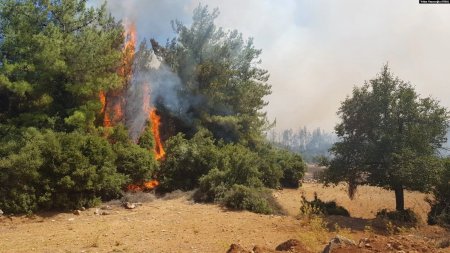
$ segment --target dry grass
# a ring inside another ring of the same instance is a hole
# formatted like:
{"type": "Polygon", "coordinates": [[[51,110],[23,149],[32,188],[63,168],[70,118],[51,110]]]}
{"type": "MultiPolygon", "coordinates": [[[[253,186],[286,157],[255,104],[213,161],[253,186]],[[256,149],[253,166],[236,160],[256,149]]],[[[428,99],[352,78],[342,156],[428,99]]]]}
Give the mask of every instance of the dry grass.
{"type": "MultiPolygon", "coordinates": [[[[348,197],[346,185],[342,184],[335,186],[325,187],[321,184],[315,183],[304,183],[300,189],[286,189],[279,191],[274,194],[277,199],[287,210],[292,215],[297,215],[299,211],[302,193],[309,200],[313,199],[315,191],[319,199],[326,201],[333,201],[347,209],[352,217],[368,219],[374,218],[377,212],[384,208],[391,210],[395,210],[395,200],[393,192],[378,187],[366,186],[359,187],[353,201],[348,197]]],[[[410,208],[420,216],[425,221],[430,208],[425,200],[426,194],[406,191],[405,194],[405,207],[410,208]]]]}
{"type": "MultiPolygon", "coordinates": [[[[289,239],[298,239],[314,252],[321,252],[324,246],[336,233],[357,241],[374,233],[371,226],[367,226],[367,218],[373,218],[379,208],[394,208],[394,193],[373,187],[362,187],[354,200],[349,200],[343,186],[324,188],[319,184],[304,184],[301,189],[275,191],[274,195],[291,215],[285,216],[255,214],[245,211],[235,212],[224,209],[216,205],[193,203],[190,199],[190,193],[174,193],[163,198],[159,198],[145,202],[135,209],[128,210],[119,205],[111,205],[110,215],[94,215],[94,209],[89,209],[76,216],[71,213],[42,214],[33,218],[27,217],[0,217],[0,253],[19,252],[194,252],[226,252],[230,244],[239,243],[245,248],[251,249],[256,245],[272,248],[289,239]],[[305,194],[308,198],[312,198],[315,191],[322,200],[334,200],[349,210],[351,215],[363,218],[351,218],[338,216],[322,217],[315,216],[298,218],[301,194],[305,194]],[[352,223],[350,227],[335,224],[352,223]]],[[[426,214],[428,208],[423,200],[423,194],[406,193],[406,205],[422,215],[426,214]]],[[[413,233],[421,233],[429,238],[436,237],[445,238],[444,232],[434,227],[426,226],[413,233]]],[[[147,199],[148,195],[133,195],[128,197],[141,201],[147,199]]],[[[448,242],[441,240],[438,245],[446,246],[448,242]]]]}

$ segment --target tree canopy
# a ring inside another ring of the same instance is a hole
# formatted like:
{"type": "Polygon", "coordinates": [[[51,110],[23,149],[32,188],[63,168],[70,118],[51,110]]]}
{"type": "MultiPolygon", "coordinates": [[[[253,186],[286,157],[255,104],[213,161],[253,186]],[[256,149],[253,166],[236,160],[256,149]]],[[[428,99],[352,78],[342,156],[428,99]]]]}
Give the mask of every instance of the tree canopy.
{"type": "Polygon", "coordinates": [[[67,1],[33,0],[16,1],[12,0],[1,0],[0,5],[0,49],[2,56],[0,67],[0,123],[11,123],[16,125],[65,130],[76,128],[92,129],[98,112],[101,106],[98,97],[99,91],[119,87],[123,83],[116,71],[121,63],[121,56],[123,40],[123,26],[108,15],[104,6],[98,9],[86,7],[86,1],[71,0],[67,1]]]}
{"type": "Polygon", "coordinates": [[[361,87],[355,87],[351,97],[347,97],[342,103],[338,113],[341,122],[334,128],[340,140],[332,146],[331,151],[334,157],[331,162],[325,177],[327,182],[347,181],[349,185],[349,194],[353,195],[357,185],[364,184],[374,185],[394,190],[396,198],[396,210],[404,210],[404,200],[403,193],[404,189],[411,190],[428,191],[436,180],[438,173],[441,168],[440,161],[437,156],[438,149],[446,140],[446,132],[449,125],[449,115],[446,109],[439,105],[438,101],[430,97],[421,98],[412,85],[401,80],[391,73],[389,68],[386,64],[379,75],[361,87]]]}
{"type": "Polygon", "coordinates": [[[179,93],[180,99],[192,101],[183,109],[193,123],[190,127],[193,134],[201,128],[205,128],[212,132],[215,138],[224,140],[228,142],[240,142],[246,145],[253,145],[257,140],[261,140],[263,128],[268,125],[265,113],[260,110],[267,104],[263,98],[271,92],[271,87],[267,82],[269,77],[268,72],[259,66],[261,50],[255,49],[252,38],[245,40],[237,30],[225,31],[221,28],[216,26],[214,22],[219,13],[215,8],[211,13],[207,6],[199,5],[194,11],[192,23],[189,27],[178,21],[172,23],[177,36],[164,47],[160,46],[152,39],[152,45],[155,52],[181,79],[182,87],[179,93]]]}

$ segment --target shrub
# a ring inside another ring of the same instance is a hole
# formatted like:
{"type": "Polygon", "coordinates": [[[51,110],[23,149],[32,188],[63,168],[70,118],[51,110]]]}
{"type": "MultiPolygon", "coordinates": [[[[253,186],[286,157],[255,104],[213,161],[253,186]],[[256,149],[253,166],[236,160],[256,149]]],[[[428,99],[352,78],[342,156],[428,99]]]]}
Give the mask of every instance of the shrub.
{"type": "Polygon", "coordinates": [[[260,189],[252,188],[242,185],[233,185],[231,189],[227,191],[224,197],[223,202],[224,205],[229,208],[241,210],[247,210],[258,213],[269,214],[273,212],[273,210],[270,206],[267,200],[267,194],[271,194],[264,191],[266,190],[259,188],[260,189]]]}
{"type": "Polygon", "coordinates": [[[433,190],[434,200],[428,200],[431,206],[431,209],[428,215],[428,224],[432,225],[437,224],[446,227],[450,227],[450,165],[450,158],[448,158],[443,161],[444,163],[443,170],[439,178],[438,182],[435,186],[433,190]]]}
{"type": "Polygon", "coordinates": [[[274,148],[267,144],[261,146],[257,151],[259,158],[259,170],[261,174],[260,178],[262,182],[266,187],[274,189],[280,187],[280,180],[283,176],[283,171],[278,160],[278,149],[274,148]]]}
{"type": "Polygon", "coordinates": [[[189,140],[181,133],[170,138],[166,142],[166,157],[161,163],[161,174],[159,179],[161,184],[158,190],[162,191],[185,190],[191,190],[199,186],[199,178],[203,175],[207,174],[212,168],[218,167],[219,159],[219,152],[211,136],[207,133],[203,132],[198,132],[193,138],[189,140]]]}
{"type": "Polygon", "coordinates": [[[202,176],[199,180],[199,189],[195,192],[194,197],[195,200],[201,202],[220,202],[223,198],[226,192],[229,188],[229,186],[226,179],[227,175],[226,171],[221,171],[214,167],[207,175],[202,176]]]}
{"type": "Polygon", "coordinates": [[[285,150],[281,150],[277,152],[279,153],[277,161],[280,165],[283,171],[283,175],[280,182],[283,187],[294,188],[298,188],[300,179],[304,176],[306,165],[303,160],[301,156],[285,150]]]}
{"type": "Polygon", "coordinates": [[[401,211],[396,211],[398,210],[392,211],[388,211],[387,209],[383,209],[379,211],[378,211],[376,215],[377,218],[386,219],[396,223],[407,223],[411,225],[415,225],[419,223],[421,218],[410,209],[408,209],[401,211]]]}
{"type": "MultiPolygon", "coordinates": [[[[41,151],[38,145],[43,141],[43,137],[39,132],[34,129],[28,129],[23,134],[22,139],[20,133],[13,130],[6,136],[0,144],[0,209],[7,213],[17,213],[32,212],[38,208],[38,203],[41,180],[39,170],[43,163],[43,159],[41,155],[41,151]]],[[[46,198],[46,194],[42,194],[41,197],[46,198]]]]}
{"type": "Polygon", "coordinates": [[[118,172],[128,176],[130,180],[134,183],[142,183],[142,181],[151,179],[157,169],[157,163],[154,157],[153,151],[150,151],[140,147],[140,146],[133,144],[121,144],[119,143],[114,145],[114,150],[117,156],[115,164],[118,172]]]}
{"type": "Polygon", "coordinates": [[[243,146],[238,144],[234,145],[230,144],[220,148],[221,159],[220,164],[222,167],[226,174],[225,183],[229,186],[236,184],[244,185],[250,187],[262,187],[263,185],[261,178],[261,172],[259,171],[260,161],[258,154],[253,152],[247,148],[243,146]]]}
{"type": "Polygon", "coordinates": [[[1,143],[3,147],[9,147],[1,150],[2,154],[0,161],[0,208],[9,213],[29,213],[41,209],[68,209],[94,205],[101,199],[107,199],[119,196],[121,187],[125,181],[125,176],[117,173],[114,163],[116,157],[108,142],[102,138],[97,136],[78,133],[56,133],[48,130],[41,132],[32,128],[19,130],[1,143]]]}
{"type": "Polygon", "coordinates": [[[215,168],[210,171],[199,179],[199,188],[194,197],[195,200],[200,201],[212,201],[219,202],[224,196],[225,192],[229,190],[234,184],[243,185],[249,187],[258,188],[264,186],[260,179],[261,174],[258,170],[259,161],[257,155],[241,145],[234,145],[230,144],[220,148],[220,161],[217,163],[221,165],[221,169],[215,168]]]}
{"type": "Polygon", "coordinates": [[[111,199],[119,196],[121,187],[125,182],[126,177],[121,174],[117,173],[114,163],[116,157],[110,145],[105,139],[98,136],[78,133],[56,133],[48,132],[45,136],[46,141],[41,149],[44,159],[44,163],[40,170],[45,183],[44,188],[49,196],[48,201],[43,205],[47,208],[67,209],[78,208],[82,206],[92,206],[98,203],[102,199],[111,199]]]}
{"type": "Polygon", "coordinates": [[[300,212],[303,215],[337,215],[349,217],[350,215],[348,211],[343,207],[336,204],[336,202],[332,201],[325,202],[321,200],[318,198],[316,193],[314,194],[314,198],[312,201],[308,201],[303,195],[302,198],[300,212]]]}

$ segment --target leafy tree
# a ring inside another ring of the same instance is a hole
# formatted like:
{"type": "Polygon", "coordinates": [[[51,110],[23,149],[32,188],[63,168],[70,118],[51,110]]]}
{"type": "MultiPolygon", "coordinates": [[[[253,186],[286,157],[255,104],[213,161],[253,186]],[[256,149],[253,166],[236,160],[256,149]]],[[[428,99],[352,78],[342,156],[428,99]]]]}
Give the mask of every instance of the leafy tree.
{"type": "Polygon", "coordinates": [[[338,112],[341,122],[334,128],[340,140],[332,147],[331,151],[334,157],[331,162],[326,174],[326,182],[348,181],[349,185],[349,194],[353,195],[357,185],[362,184],[369,184],[394,190],[396,199],[396,210],[400,211],[404,210],[404,189],[411,190],[429,191],[441,169],[440,162],[436,155],[437,150],[445,140],[445,136],[449,123],[447,110],[439,105],[438,101],[431,98],[421,98],[411,85],[393,76],[386,64],[379,75],[361,87],[355,87],[352,96],[347,98],[342,104],[338,112]]]}
{"type": "Polygon", "coordinates": [[[182,101],[189,101],[186,108],[180,108],[180,111],[188,113],[188,117],[193,123],[192,127],[196,131],[202,128],[206,128],[211,131],[216,139],[222,139],[228,142],[240,142],[246,145],[253,145],[262,139],[262,132],[267,125],[266,114],[260,111],[267,103],[262,99],[270,93],[270,85],[266,83],[269,77],[267,71],[259,68],[261,50],[254,48],[252,39],[244,40],[241,34],[236,31],[225,31],[213,24],[219,13],[215,8],[211,13],[207,7],[199,5],[194,11],[193,22],[189,27],[178,21],[172,23],[177,36],[164,47],[159,46],[157,42],[152,39],[152,45],[155,52],[181,79],[182,88],[179,92],[179,96],[182,101]]]}
{"type": "Polygon", "coordinates": [[[59,130],[84,129],[92,129],[97,115],[101,107],[98,96],[100,90],[107,90],[122,86],[122,81],[116,72],[121,63],[121,46],[123,42],[123,29],[120,23],[115,22],[111,16],[107,15],[105,5],[98,9],[86,7],[86,1],[82,0],[53,1],[47,0],[26,0],[22,1],[8,0],[0,0],[0,48],[2,55],[0,66],[0,123],[12,123],[16,125],[55,128],[59,130]]]}

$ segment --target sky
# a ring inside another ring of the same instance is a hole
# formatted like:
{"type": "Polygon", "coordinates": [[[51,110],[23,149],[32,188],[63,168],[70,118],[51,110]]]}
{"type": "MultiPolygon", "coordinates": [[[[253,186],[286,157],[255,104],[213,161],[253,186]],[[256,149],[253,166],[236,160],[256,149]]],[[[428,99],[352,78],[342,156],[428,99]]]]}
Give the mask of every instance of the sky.
{"type": "MultiPolygon", "coordinates": [[[[138,38],[154,38],[163,43],[174,35],[169,21],[177,19],[186,24],[190,23],[193,9],[200,3],[221,10],[216,24],[227,29],[237,29],[246,37],[253,37],[256,48],[262,49],[262,67],[268,70],[270,74],[269,82],[272,86],[272,94],[265,99],[270,103],[266,109],[269,119],[277,122],[276,129],[281,130],[291,128],[295,130],[302,126],[310,128],[320,127],[331,132],[339,119],[336,113],[341,102],[350,95],[354,86],[360,86],[377,75],[384,64],[388,63],[393,73],[403,80],[411,83],[422,96],[431,96],[440,101],[443,106],[450,107],[450,87],[448,83],[450,71],[450,4],[422,5],[416,0],[382,0],[372,1],[350,0],[240,0],[108,0],[107,5],[112,14],[119,19],[134,20],[137,24],[138,38]]],[[[103,1],[95,0],[90,3],[97,4],[103,1]]]]}

